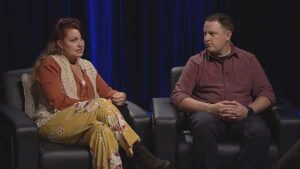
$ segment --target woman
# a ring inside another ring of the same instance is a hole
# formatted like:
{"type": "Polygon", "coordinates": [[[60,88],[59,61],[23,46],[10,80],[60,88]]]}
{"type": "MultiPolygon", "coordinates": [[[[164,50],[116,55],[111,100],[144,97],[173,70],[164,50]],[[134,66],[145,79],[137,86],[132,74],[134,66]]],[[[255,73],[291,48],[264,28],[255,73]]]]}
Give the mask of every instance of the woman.
{"type": "Polygon", "coordinates": [[[38,109],[35,115],[35,120],[39,128],[39,133],[41,137],[48,139],[54,142],[69,144],[80,144],[89,145],[93,159],[92,161],[94,169],[118,169],[122,168],[122,163],[118,152],[119,145],[125,150],[128,156],[132,157],[141,168],[156,169],[165,169],[169,165],[169,161],[161,160],[155,157],[141,144],[139,136],[131,129],[118,110],[114,105],[123,105],[126,100],[126,94],[112,89],[104,81],[90,62],[81,58],[84,51],[84,41],[81,35],[82,33],[81,23],[76,18],[60,18],[54,28],[53,36],[42,55],[36,63],[34,75],[34,79],[37,83],[39,87],[39,104],[38,109]]]}

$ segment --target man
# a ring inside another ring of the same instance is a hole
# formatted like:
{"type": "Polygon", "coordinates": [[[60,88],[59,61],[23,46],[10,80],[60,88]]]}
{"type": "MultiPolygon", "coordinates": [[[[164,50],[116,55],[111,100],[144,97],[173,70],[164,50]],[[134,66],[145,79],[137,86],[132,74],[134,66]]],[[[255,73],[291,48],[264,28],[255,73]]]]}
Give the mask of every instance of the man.
{"type": "Polygon", "coordinates": [[[216,169],[218,166],[218,157],[217,142],[227,137],[231,137],[241,142],[241,150],[237,158],[236,169],[259,169],[263,167],[265,158],[267,154],[270,141],[270,132],[263,119],[256,115],[265,110],[275,102],[275,98],[272,87],[262,67],[256,58],[254,54],[238,48],[231,43],[231,39],[234,29],[234,25],[231,17],[220,13],[216,13],[206,18],[203,29],[205,49],[198,54],[193,56],[188,60],[171,96],[172,103],[179,109],[187,113],[188,120],[193,136],[194,163],[197,169],[216,169]]]}

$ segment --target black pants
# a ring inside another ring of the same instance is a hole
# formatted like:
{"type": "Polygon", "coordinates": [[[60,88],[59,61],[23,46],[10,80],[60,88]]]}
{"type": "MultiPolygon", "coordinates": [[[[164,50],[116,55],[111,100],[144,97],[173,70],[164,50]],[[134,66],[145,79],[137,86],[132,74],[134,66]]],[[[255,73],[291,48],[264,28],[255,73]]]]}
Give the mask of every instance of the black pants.
{"type": "Polygon", "coordinates": [[[288,151],[288,152],[283,155],[277,162],[272,165],[271,169],[299,169],[300,167],[300,138],[288,151]]]}
{"type": "Polygon", "coordinates": [[[197,112],[189,115],[188,119],[189,123],[193,136],[193,140],[194,160],[195,164],[194,166],[198,169],[218,169],[218,142],[226,138],[235,139],[241,143],[241,149],[236,162],[235,169],[262,169],[264,165],[264,161],[267,155],[270,143],[270,132],[264,120],[259,116],[251,116],[242,120],[235,122],[228,122],[221,120],[217,118],[213,115],[209,113],[203,112],[197,112]]]}

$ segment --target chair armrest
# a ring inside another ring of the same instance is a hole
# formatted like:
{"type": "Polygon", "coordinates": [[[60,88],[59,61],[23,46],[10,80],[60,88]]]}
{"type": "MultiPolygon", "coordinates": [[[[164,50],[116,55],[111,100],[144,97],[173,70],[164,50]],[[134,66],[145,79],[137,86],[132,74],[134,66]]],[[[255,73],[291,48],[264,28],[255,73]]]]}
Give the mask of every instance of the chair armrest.
{"type": "Polygon", "coordinates": [[[282,155],[286,152],[287,152],[290,147],[300,138],[300,118],[296,116],[297,108],[293,107],[287,100],[282,98],[278,98],[277,101],[276,105],[273,107],[273,111],[276,117],[277,121],[277,138],[279,150],[280,155],[282,155]]]}
{"type": "Polygon", "coordinates": [[[175,162],[176,147],[177,133],[177,131],[176,133],[177,127],[177,112],[175,108],[170,102],[169,98],[153,98],[152,100],[153,116],[153,120],[154,140],[155,152],[157,156],[163,159],[169,160],[170,161],[173,166],[175,162]]]}
{"type": "Polygon", "coordinates": [[[12,158],[11,162],[13,162],[13,168],[20,169],[38,169],[38,133],[36,124],[30,119],[22,112],[5,104],[0,104],[0,119],[1,121],[0,134],[2,138],[9,139],[9,146],[12,153],[12,158]]]}
{"type": "Polygon", "coordinates": [[[136,104],[132,102],[127,100],[125,105],[123,106],[118,107],[119,109],[122,113],[125,119],[128,123],[135,131],[140,137],[141,139],[148,148],[151,144],[151,137],[152,133],[151,124],[150,118],[146,111],[136,104]]]}

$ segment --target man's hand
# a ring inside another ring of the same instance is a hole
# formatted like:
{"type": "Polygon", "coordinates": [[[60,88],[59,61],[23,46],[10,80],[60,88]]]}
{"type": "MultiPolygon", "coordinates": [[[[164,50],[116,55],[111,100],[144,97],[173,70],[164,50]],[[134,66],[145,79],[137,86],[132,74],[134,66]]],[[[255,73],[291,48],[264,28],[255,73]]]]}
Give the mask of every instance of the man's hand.
{"type": "Polygon", "coordinates": [[[225,120],[234,121],[243,119],[247,117],[247,112],[248,112],[247,108],[236,101],[222,101],[214,104],[212,104],[210,109],[213,114],[214,114],[219,118],[225,120]]]}

